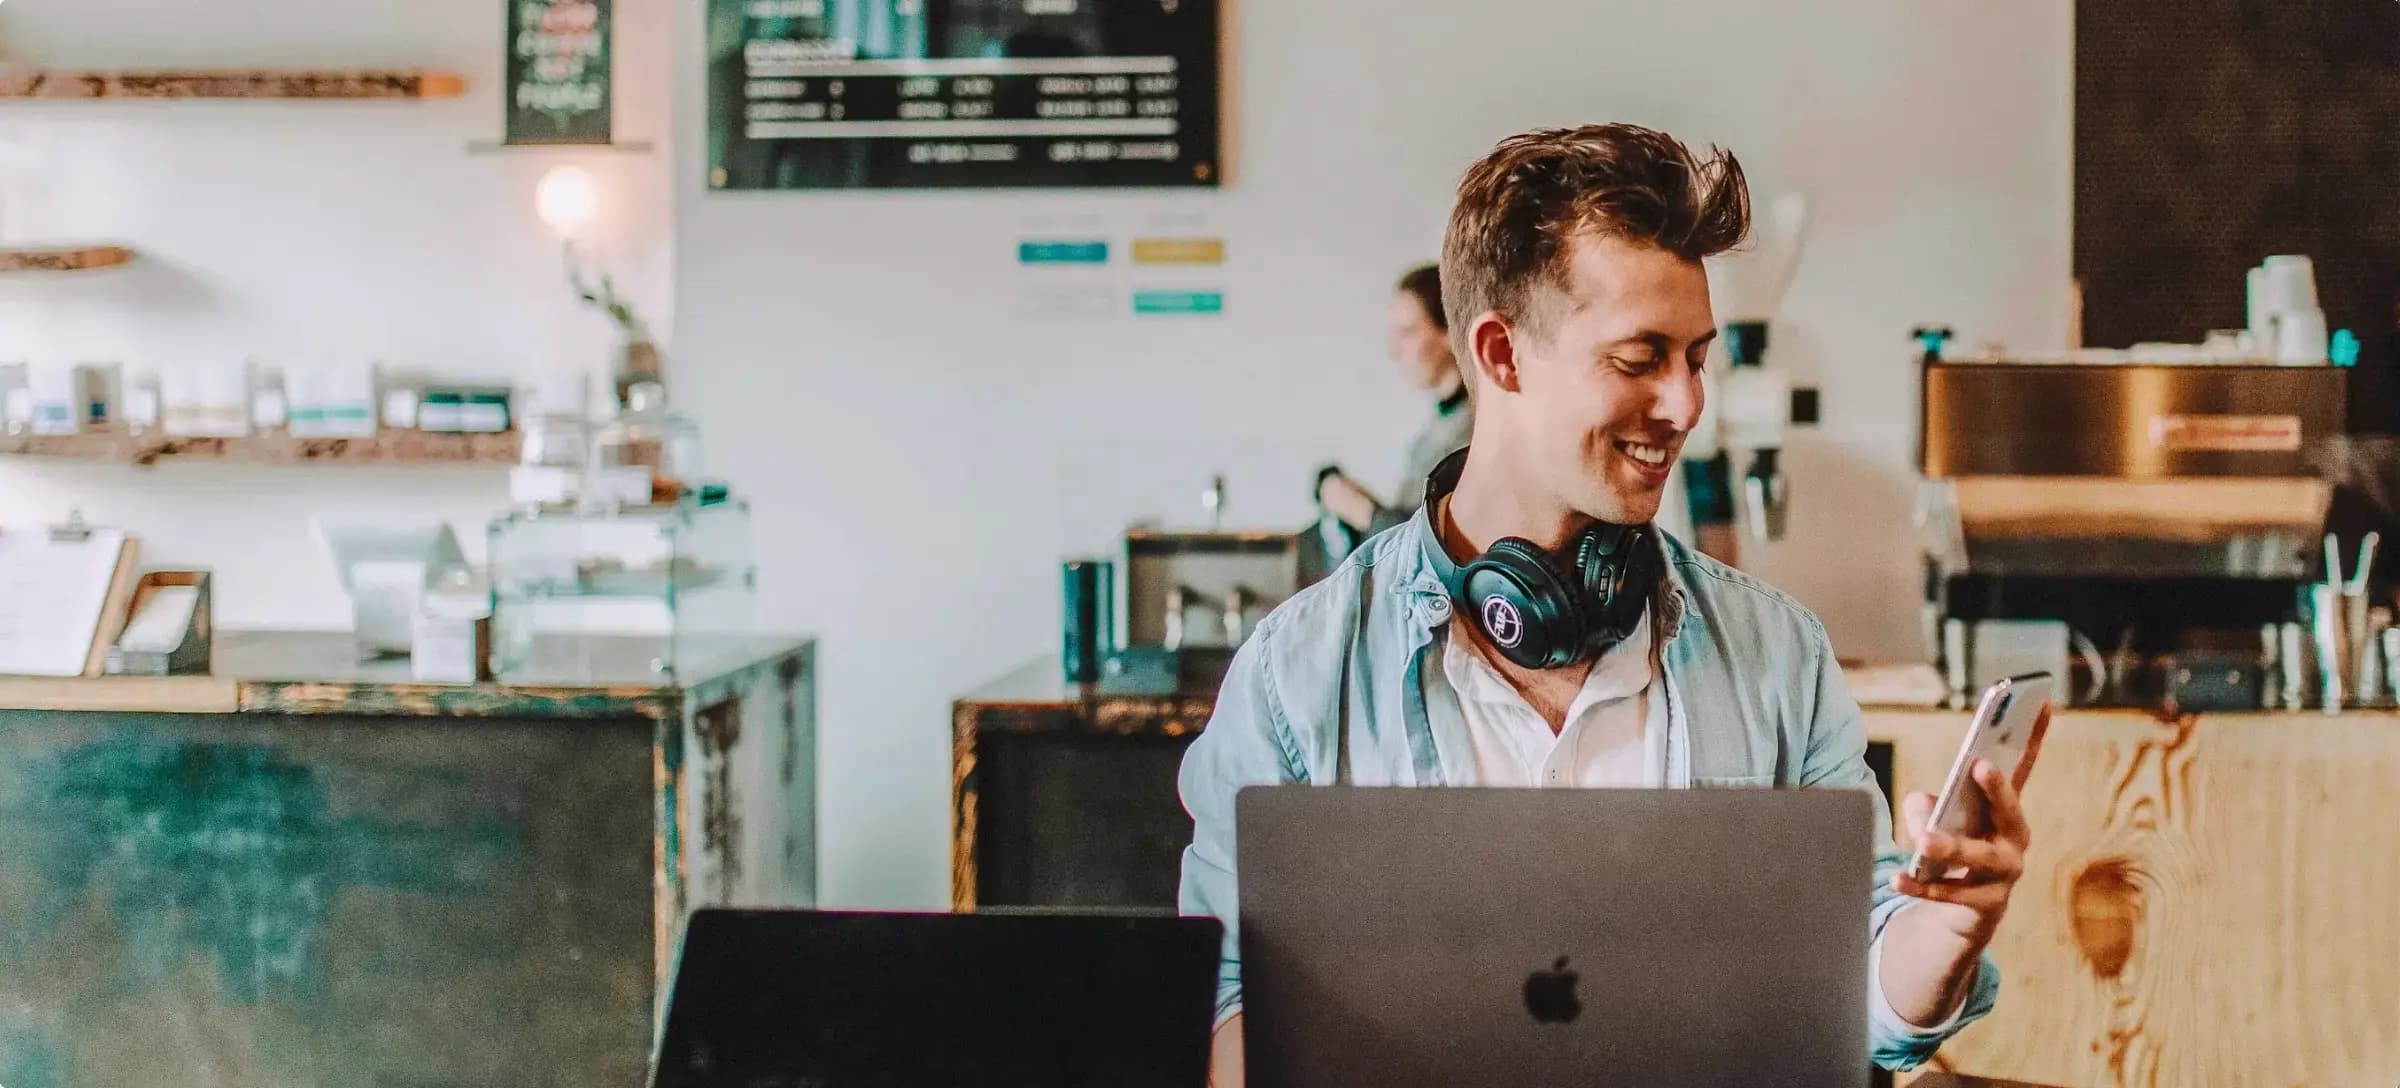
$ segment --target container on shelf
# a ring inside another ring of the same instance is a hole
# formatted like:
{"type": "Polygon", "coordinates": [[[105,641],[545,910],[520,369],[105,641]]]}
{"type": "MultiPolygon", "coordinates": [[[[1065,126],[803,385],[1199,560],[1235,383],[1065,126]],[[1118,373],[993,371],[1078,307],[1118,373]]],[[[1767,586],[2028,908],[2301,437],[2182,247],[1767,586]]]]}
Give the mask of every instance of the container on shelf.
{"type": "Polygon", "coordinates": [[[689,418],[669,408],[664,385],[654,380],[635,382],[628,391],[625,409],[600,427],[594,437],[593,474],[594,500],[604,505],[673,500],[690,484],[697,481],[702,470],[699,431],[689,418]],[[650,484],[649,493],[638,498],[640,478],[646,474],[650,484]]]}
{"type": "Polygon", "coordinates": [[[705,670],[751,636],[755,579],[747,503],[691,497],[674,503],[615,509],[521,509],[493,520],[488,535],[496,674],[505,682],[656,680],[705,670]]]}

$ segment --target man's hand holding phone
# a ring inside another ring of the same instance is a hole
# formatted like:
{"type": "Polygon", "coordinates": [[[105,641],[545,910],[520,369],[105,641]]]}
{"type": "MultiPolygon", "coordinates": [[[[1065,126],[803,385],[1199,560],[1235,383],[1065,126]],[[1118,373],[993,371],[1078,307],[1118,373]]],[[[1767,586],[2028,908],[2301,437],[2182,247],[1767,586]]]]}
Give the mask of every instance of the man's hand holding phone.
{"type": "Polygon", "coordinates": [[[1917,792],[1902,799],[1905,827],[1918,848],[1908,867],[1892,880],[1895,891],[1953,909],[1938,912],[1951,932],[1981,945],[1996,928],[2022,869],[2030,836],[2019,793],[2031,774],[2050,721],[2056,678],[2045,672],[1999,679],[1984,692],[1939,797],[1917,792]]]}
{"type": "MultiPolygon", "coordinates": [[[[1937,797],[1927,792],[1913,792],[1903,799],[1903,814],[1909,832],[1935,876],[1927,881],[1905,870],[1894,875],[1894,890],[1928,902],[1916,910],[1935,910],[1951,931],[1981,946],[1989,940],[2005,911],[2015,884],[2022,874],[2029,836],[2016,783],[1988,759],[1976,759],[1956,800],[1966,806],[1965,832],[1950,832],[1930,827],[1937,797]]],[[[2041,710],[2041,723],[2046,726],[2050,710],[2041,710]]]]}
{"type": "Polygon", "coordinates": [[[2050,676],[2040,674],[2003,680],[1986,693],[1940,797],[1915,791],[1904,798],[1901,807],[1906,829],[1919,848],[1911,864],[1892,876],[1893,889],[1918,901],[1893,916],[1883,933],[1884,952],[1879,982],[1893,1011],[1915,1026],[1932,1027],[1957,1014],[1976,975],[1981,956],[2005,914],[2013,888],[2023,872],[2030,835],[2018,794],[2031,770],[2050,717],[2050,676]]]}

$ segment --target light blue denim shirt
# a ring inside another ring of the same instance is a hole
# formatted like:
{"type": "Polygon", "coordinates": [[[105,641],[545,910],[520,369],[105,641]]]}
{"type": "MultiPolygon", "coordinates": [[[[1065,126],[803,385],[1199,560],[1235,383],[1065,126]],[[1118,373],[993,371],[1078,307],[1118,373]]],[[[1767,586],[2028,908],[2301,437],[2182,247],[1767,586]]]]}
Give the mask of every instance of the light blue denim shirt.
{"type": "MultiPolygon", "coordinates": [[[[1348,782],[1363,785],[1474,785],[1476,778],[1464,719],[1454,699],[1426,699],[1425,669],[1438,667],[1452,605],[1427,556],[1438,543],[1422,511],[1412,520],[1371,539],[1331,576],[1274,610],[1236,655],[1206,729],[1189,750],[1181,769],[1179,790],[1196,827],[1183,859],[1180,899],[1184,912],[1217,916],[1226,926],[1218,1005],[1220,1023],[1241,1005],[1234,812],[1237,791],[1251,785],[1337,782],[1346,697],[1348,782]]],[[[1914,901],[1891,890],[1889,880],[1905,862],[1891,839],[1888,810],[1866,761],[1863,723],[1818,620],[1790,598],[1661,534],[1669,572],[1652,604],[1656,654],[1669,708],[1665,782],[1674,787],[1757,786],[1849,788],[1875,793],[1877,805],[1875,884],[1867,924],[1875,942],[1892,914],[1914,901]]],[[[1911,1068],[1928,1058],[1945,1038],[1993,1007],[2000,979],[1987,955],[1961,1013],[1938,1031],[1920,1030],[1898,1019],[1880,998],[1870,1000],[1870,1057],[1888,1068],[1911,1068]]]]}

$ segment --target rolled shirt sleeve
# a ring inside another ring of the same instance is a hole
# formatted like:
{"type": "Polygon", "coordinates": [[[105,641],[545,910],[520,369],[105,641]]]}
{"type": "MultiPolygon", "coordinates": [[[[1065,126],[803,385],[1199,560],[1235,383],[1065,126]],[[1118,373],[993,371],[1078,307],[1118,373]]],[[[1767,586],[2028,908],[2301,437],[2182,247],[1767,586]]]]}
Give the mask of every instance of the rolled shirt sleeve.
{"type": "Polygon", "coordinates": [[[1876,805],[1874,882],[1869,920],[1869,1037],[1872,1060],[1887,1069],[1904,1070],[1920,1066],[1952,1035],[1994,1008],[2000,984],[1999,970],[1987,951],[1981,959],[1965,1001],[1945,1023],[1922,1029],[1896,1015],[1881,987],[1879,966],[1884,928],[1896,913],[1922,901],[1893,890],[1891,880],[1907,861],[1893,839],[1890,808],[1865,759],[1866,739],[1861,710],[1848,692],[1821,626],[1812,623],[1817,674],[1809,745],[1799,784],[1810,787],[1862,789],[1872,794],[1876,805]]]}
{"type": "Polygon", "coordinates": [[[1216,1024],[1221,1024],[1241,1008],[1235,801],[1241,788],[1305,781],[1305,771],[1290,742],[1290,731],[1280,712],[1268,663],[1272,626],[1261,629],[1237,652],[1229,668],[1208,726],[1187,750],[1179,774],[1179,793],[1194,824],[1193,839],[1183,854],[1178,906],[1185,914],[1214,916],[1225,929],[1216,1005],[1216,1024]]]}

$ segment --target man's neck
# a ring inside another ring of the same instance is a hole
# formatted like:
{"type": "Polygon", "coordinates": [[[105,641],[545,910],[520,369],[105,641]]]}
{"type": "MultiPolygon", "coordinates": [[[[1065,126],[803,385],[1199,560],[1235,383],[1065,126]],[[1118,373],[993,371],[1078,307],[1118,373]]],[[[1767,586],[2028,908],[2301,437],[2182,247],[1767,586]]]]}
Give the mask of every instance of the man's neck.
{"type": "MultiPolygon", "coordinates": [[[[1567,714],[1596,663],[1585,660],[1557,670],[1534,670],[1509,662],[1471,623],[1460,621],[1451,623],[1448,636],[1491,667],[1549,727],[1554,737],[1563,731],[1567,714]]],[[[1470,543],[1453,516],[1457,495],[1453,493],[1428,512],[1440,543],[1458,563],[1468,562],[1484,549],[1470,543]]]]}
{"type": "Polygon", "coordinates": [[[1449,515],[1442,543],[1456,554],[1463,545],[1468,556],[1479,554],[1504,537],[1522,537],[1546,549],[1556,549],[1595,520],[1527,487],[1525,475],[1511,471],[1502,458],[1473,455],[1468,460],[1459,482],[1448,500],[1449,515]]]}

